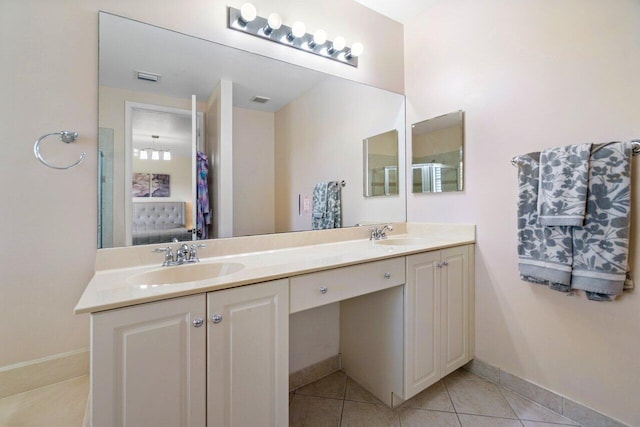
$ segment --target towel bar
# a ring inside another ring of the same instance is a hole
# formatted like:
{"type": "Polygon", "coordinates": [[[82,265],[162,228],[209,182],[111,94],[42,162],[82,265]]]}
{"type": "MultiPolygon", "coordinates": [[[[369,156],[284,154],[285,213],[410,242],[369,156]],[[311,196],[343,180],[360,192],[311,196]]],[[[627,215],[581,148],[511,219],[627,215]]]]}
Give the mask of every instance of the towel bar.
{"type": "MultiPolygon", "coordinates": [[[[631,141],[632,149],[632,155],[640,155],[640,140],[633,140],[631,141]]],[[[514,156],[511,160],[512,167],[513,166],[517,166],[519,161],[520,156],[514,156]]]]}

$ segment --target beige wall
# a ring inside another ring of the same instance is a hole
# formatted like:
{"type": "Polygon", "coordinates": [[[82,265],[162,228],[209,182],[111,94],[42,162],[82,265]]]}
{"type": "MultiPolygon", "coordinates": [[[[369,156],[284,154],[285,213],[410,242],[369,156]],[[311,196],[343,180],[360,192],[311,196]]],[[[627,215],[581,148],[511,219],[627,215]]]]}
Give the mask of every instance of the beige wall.
{"type": "Polygon", "coordinates": [[[323,26],[332,37],[341,31],[348,40],[360,39],[367,49],[357,69],[226,29],[226,5],[240,6],[244,1],[192,0],[159,3],[151,0],[6,0],[0,2],[0,51],[3,59],[0,64],[0,131],[3,151],[0,161],[1,196],[0,247],[0,344],[0,367],[81,348],[88,347],[88,316],[73,316],[73,308],[94,271],[96,240],[96,198],[98,10],[103,10],[245,49],[400,92],[403,88],[402,26],[371,11],[352,1],[326,0],[320,8],[315,3],[280,0],[253,1],[262,15],[278,10],[286,23],[300,18],[311,28],[323,26]],[[31,148],[34,140],[43,134],[64,129],[79,131],[78,143],[67,145],[50,138],[41,151],[53,164],[74,161],[82,151],[87,152],[87,160],[76,169],[65,171],[50,170],[35,160],[31,148]]]}
{"type": "Polygon", "coordinates": [[[234,224],[233,236],[239,236],[271,233],[275,232],[274,155],[274,113],[258,111],[240,108],[233,108],[233,200],[234,224]]]}
{"type": "Polygon", "coordinates": [[[462,136],[462,130],[460,126],[456,126],[445,128],[423,133],[414,138],[412,133],[412,157],[415,159],[420,159],[426,156],[451,152],[459,150],[462,136]]]}
{"type": "MultiPolygon", "coordinates": [[[[557,145],[639,138],[640,94],[640,3],[636,0],[567,0],[562,1],[450,0],[437,2],[405,27],[406,81],[408,124],[459,109],[465,110],[466,132],[465,192],[432,196],[408,194],[408,220],[477,223],[476,278],[476,352],[478,358],[632,425],[640,426],[640,292],[629,293],[615,303],[589,302],[584,295],[570,297],[519,280],[516,253],[516,169],[509,164],[512,156],[557,145]]],[[[640,158],[634,158],[634,242],[633,271],[640,282],[640,252],[638,230],[640,158]]]]}
{"type": "MultiPolygon", "coordinates": [[[[278,111],[275,116],[276,231],[298,231],[311,229],[311,215],[299,215],[298,195],[312,196],[315,184],[322,181],[345,181],[346,185],[342,190],[342,225],[349,226],[369,221],[394,222],[405,219],[404,184],[400,184],[400,196],[367,198],[363,197],[363,139],[397,128],[399,141],[404,141],[404,109],[402,97],[392,93],[375,90],[365,85],[354,85],[346,80],[330,79],[319,84],[278,111]]],[[[400,156],[404,159],[404,143],[399,148],[400,156]]]]}

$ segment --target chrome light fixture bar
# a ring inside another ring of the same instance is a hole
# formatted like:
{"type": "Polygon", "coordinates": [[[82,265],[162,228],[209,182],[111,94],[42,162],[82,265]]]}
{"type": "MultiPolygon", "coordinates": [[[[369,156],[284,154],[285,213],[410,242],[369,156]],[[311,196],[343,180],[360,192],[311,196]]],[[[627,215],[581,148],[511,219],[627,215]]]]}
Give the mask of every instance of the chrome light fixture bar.
{"type": "Polygon", "coordinates": [[[319,30],[312,34],[307,33],[304,24],[297,22],[290,27],[283,24],[278,14],[271,14],[268,19],[257,15],[252,5],[249,9],[245,3],[242,7],[249,10],[249,14],[233,7],[228,7],[228,28],[234,30],[314,54],[358,68],[358,57],[363,51],[363,44],[355,43],[350,48],[346,46],[344,38],[339,36],[333,41],[327,40],[325,31],[319,30]]]}

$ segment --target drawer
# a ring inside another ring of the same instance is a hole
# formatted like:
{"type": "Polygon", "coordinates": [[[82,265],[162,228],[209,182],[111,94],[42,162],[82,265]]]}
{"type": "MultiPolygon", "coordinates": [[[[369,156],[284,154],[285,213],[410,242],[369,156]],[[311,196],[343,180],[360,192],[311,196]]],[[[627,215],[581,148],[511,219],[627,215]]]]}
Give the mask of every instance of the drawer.
{"type": "Polygon", "coordinates": [[[384,260],[334,269],[290,278],[290,313],[296,312],[388,288],[405,283],[405,257],[384,260]]]}

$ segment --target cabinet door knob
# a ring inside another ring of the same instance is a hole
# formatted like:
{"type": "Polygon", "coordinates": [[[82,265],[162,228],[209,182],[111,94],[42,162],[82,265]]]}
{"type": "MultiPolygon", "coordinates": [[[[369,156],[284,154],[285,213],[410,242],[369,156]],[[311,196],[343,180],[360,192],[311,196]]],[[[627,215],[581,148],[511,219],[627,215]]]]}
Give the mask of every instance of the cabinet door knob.
{"type": "Polygon", "coordinates": [[[438,268],[442,268],[443,264],[438,262],[437,264],[436,262],[436,267],[438,268]]]}
{"type": "Polygon", "coordinates": [[[448,266],[448,262],[446,261],[445,260],[442,264],[442,266],[448,266]]]}
{"type": "Polygon", "coordinates": [[[325,294],[327,293],[328,289],[329,288],[322,286],[324,287],[320,287],[320,289],[319,287],[320,293],[325,294]]]}
{"type": "Polygon", "coordinates": [[[387,272],[384,273],[384,277],[385,279],[389,279],[391,278],[391,274],[387,272]]]}
{"type": "Polygon", "coordinates": [[[201,327],[204,323],[204,321],[202,318],[198,317],[198,318],[193,319],[192,323],[194,327],[199,328],[197,327],[201,327]]]}
{"type": "Polygon", "coordinates": [[[222,315],[218,314],[214,314],[212,317],[212,322],[216,324],[220,323],[222,320],[222,315]]]}

